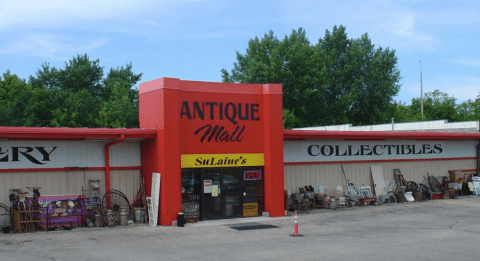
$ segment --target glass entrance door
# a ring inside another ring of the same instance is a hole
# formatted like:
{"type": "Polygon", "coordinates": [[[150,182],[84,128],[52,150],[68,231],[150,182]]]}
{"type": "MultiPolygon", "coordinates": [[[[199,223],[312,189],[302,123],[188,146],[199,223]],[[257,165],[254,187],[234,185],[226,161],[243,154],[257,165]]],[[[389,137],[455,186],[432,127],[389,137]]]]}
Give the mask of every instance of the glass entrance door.
{"type": "Polygon", "coordinates": [[[224,168],[222,175],[222,179],[224,191],[223,195],[224,197],[224,206],[225,206],[223,214],[224,217],[241,217],[241,201],[240,197],[241,193],[241,183],[239,177],[239,168],[224,168]]]}
{"type": "Polygon", "coordinates": [[[220,169],[205,169],[202,176],[203,180],[203,203],[202,216],[206,219],[211,219],[220,218],[222,213],[222,191],[223,189],[221,185],[221,174],[220,169]]]}
{"type": "Polygon", "coordinates": [[[229,218],[234,217],[241,217],[241,189],[240,172],[238,168],[214,168],[210,169],[203,169],[202,179],[203,177],[203,218],[206,219],[229,218]]]}

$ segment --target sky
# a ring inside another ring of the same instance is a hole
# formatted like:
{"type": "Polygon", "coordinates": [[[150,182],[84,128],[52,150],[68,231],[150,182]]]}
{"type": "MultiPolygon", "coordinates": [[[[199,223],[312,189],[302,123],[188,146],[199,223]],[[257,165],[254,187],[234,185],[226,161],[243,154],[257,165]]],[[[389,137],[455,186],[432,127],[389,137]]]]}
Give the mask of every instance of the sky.
{"type": "Polygon", "coordinates": [[[91,60],[99,59],[106,72],[110,69],[132,63],[134,73],[143,73],[141,83],[162,77],[178,78],[186,80],[221,82],[221,68],[231,70],[236,59],[236,52],[245,53],[249,39],[257,37],[261,38],[271,30],[280,39],[301,27],[305,29],[310,42],[314,44],[336,25],[345,25],[348,38],[357,38],[367,32],[376,47],[395,49],[398,60],[397,66],[402,75],[400,92],[393,99],[411,104],[411,99],[420,96],[420,72],[422,72],[423,93],[437,89],[457,98],[457,103],[476,98],[480,91],[480,1],[472,0],[405,0],[401,1],[379,0],[361,0],[326,1],[314,0],[279,1],[245,0],[240,1],[200,0],[138,0],[134,1],[114,0],[48,0],[42,1],[0,0],[0,74],[9,71],[26,80],[37,71],[43,63],[49,63],[51,67],[63,68],[65,63],[78,54],[88,54],[91,60]]]}

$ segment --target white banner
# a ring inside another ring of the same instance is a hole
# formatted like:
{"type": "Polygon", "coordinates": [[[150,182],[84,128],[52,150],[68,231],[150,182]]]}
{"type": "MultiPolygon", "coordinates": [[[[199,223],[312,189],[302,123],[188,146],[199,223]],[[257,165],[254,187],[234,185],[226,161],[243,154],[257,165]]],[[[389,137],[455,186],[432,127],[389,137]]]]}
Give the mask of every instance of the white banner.
{"type": "Polygon", "coordinates": [[[327,140],[323,141],[284,141],[284,157],[285,163],[335,161],[359,161],[382,160],[428,159],[443,158],[455,158],[476,157],[476,147],[479,142],[475,140],[457,141],[427,141],[405,140],[375,141],[344,141],[327,140]]]}

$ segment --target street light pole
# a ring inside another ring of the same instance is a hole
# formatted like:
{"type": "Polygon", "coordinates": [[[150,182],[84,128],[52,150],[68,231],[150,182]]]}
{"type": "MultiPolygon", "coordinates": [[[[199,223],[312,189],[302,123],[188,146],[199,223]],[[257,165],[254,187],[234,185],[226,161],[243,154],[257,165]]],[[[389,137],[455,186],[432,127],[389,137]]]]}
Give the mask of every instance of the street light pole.
{"type": "Polygon", "coordinates": [[[423,88],[422,79],[422,75],[421,60],[419,61],[420,63],[420,81],[421,97],[421,109],[422,121],[423,119],[424,110],[423,107],[423,88]]]}

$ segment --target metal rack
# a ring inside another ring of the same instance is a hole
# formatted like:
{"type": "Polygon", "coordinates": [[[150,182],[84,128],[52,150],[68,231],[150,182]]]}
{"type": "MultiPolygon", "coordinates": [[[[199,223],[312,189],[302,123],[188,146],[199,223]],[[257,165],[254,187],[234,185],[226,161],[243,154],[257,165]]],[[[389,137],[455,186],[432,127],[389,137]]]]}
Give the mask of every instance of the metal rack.
{"type": "Polygon", "coordinates": [[[88,187],[89,188],[85,189],[82,188],[83,196],[84,194],[87,202],[86,206],[87,208],[88,209],[92,209],[94,207],[101,207],[101,202],[102,200],[100,190],[100,180],[89,180],[88,183],[88,187]]]}

